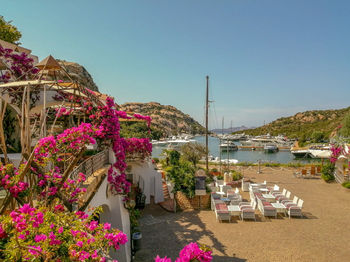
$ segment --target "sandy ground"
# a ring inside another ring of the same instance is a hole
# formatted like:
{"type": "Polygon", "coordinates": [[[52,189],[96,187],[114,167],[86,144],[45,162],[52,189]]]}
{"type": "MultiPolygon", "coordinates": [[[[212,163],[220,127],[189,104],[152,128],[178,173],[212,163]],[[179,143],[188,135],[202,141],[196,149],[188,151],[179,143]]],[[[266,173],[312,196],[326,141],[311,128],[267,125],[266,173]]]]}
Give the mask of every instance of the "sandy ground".
{"type": "MultiPolygon", "coordinates": [[[[230,223],[225,222],[221,223],[216,222],[214,211],[207,210],[198,212],[190,211],[171,213],[165,211],[157,205],[150,205],[144,210],[141,229],[143,236],[143,249],[136,255],[136,261],[152,261],[156,254],[163,256],[167,255],[174,259],[185,244],[195,241],[210,246],[213,250],[214,262],[237,261],[350,261],[350,193],[339,184],[327,184],[320,179],[302,179],[294,177],[295,169],[265,167],[262,174],[257,174],[257,168],[244,169],[244,176],[250,178],[257,183],[267,180],[268,185],[278,184],[282,188],[292,191],[292,197],[296,195],[304,200],[303,218],[296,218],[280,217],[276,219],[265,218],[257,211],[257,221],[246,221],[234,220],[230,223]]],[[[248,194],[244,192],[243,197],[248,200],[248,194]]]]}

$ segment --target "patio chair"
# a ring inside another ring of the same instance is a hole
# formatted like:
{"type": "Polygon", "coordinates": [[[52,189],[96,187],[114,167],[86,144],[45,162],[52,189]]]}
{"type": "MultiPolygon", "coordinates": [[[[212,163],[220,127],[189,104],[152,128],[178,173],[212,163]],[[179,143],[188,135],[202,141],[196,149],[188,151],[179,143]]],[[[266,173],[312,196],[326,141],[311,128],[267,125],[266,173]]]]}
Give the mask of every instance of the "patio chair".
{"type": "Polygon", "coordinates": [[[220,185],[224,185],[224,180],[216,180],[215,185],[215,186],[219,187],[220,185]]]}
{"type": "Polygon", "coordinates": [[[235,190],[231,188],[232,189],[228,189],[227,191],[227,195],[231,194],[235,194],[235,190]]]}
{"type": "Polygon", "coordinates": [[[224,202],[220,200],[221,196],[220,195],[215,193],[211,193],[211,210],[214,210],[215,208],[215,202],[217,201],[221,201],[223,204],[224,202]]]}
{"type": "Polygon", "coordinates": [[[223,221],[221,220],[229,220],[230,222],[231,217],[226,204],[224,203],[219,203],[215,204],[215,209],[216,219],[221,222],[223,221]]]}
{"type": "Polygon", "coordinates": [[[311,168],[310,173],[312,177],[316,176],[316,167],[315,166],[311,166],[311,168]]]}
{"type": "Polygon", "coordinates": [[[296,196],[294,196],[292,201],[290,200],[283,200],[280,202],[284,205],[288,203],[292,203],[296,205],[297,205],[298,201],[298,197],[296,196]]]}
{"type": "Polygon", "coordinates": [[[260,212],[261,212],[263,216],[268,217],[277,217],[277,211],[275,207],[273,207],[271,203],[266,201],[263,201],[259,199],[258,202],[258,208],[260,212]]]}
{"type": "Polygon", "coordinates": [[[298,204],[297,202],[298,207],[302,208],[303,206],[304,201],[301,199],[299,199],[298,204]]]}
{"type": "Polygon", "coordinates": [[[242,178],[241,189],[244,193],[245,192],[249,191],[250,183],[248,182],[244,182],[242,178]]]}
{"type": "Polygon", "coordinates": [[[299,200],[297,204],[293,203],[287,203],[285,204],[289,218],[293,216],[303,217],[302,210],[302,209],[304,201],[300,199],[299,200]]]}
{"type": "Polygon", "coordinates": [[[232,187],[231,186],[227,186],[225,185],[221,187],[223,193],[224,192],[226,194],[228,190],[232,189],[232,187]]]}
{"type": "Polygon", "coordinates": [[[278,196],[277,195],[276,200],[281,203],[282,200],[289,200],[291,193],[292,192],[288,191],[287,192],[285,196],[278,196]]]}
{"type": "Polygon", "coordinates": [[[256,203],[255,201],[250,204],[247,202],[241,202],[239,205],[241,212],[241,220],[248,219],[254,219],[256,221],[255,213],[256,203]]]}
{"type": "Polygon", "coordinates": [[[307,170],[306,169],[302,169],[301,172],[301,176],[302,178],[306,178],[307,176],[307,170]]]}
{"type": "Polygon", "coordinates": [[[316,174],[319,174],[317,175],[321,174],[321,166],[317,166],[316,169],[316,174]]]}
{"type": "Polygon", "coordinates": [[[220,188],[215,186],[210,186],[211,192],[216,192],[220,190],[220,188]]]}
{"type": "Polygon", "coordinates": [[[285,196],[287,191],[285,188],[284,188],[281,194],[281,192],[272,192],[271,194],[276,197],[280,195],[285,196]]]}

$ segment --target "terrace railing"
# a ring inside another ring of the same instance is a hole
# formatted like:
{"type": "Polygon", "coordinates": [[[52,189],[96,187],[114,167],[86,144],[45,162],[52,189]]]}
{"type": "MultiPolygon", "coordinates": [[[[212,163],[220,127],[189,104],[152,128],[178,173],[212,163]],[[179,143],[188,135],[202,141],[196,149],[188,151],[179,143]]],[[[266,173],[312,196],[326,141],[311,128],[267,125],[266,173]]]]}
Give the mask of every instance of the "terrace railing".
{"type": "Polygon", "coordinates": [[[350,180],[349,176],[349,172],[348,174],[349,171],[339,168],[337,168],[334,173],[335,178],[336,182],[341,183],[348,181],[350,181],[349,178],[350,180]]]}
{"type": "Polygon", "coordinates": [[[88,158],[76,167],[73,170],[70,176],[71,179],[75,180],[78,178],[78,174],[81,173],[85,174],[86,178],[90,176],[96,171],[102,168],[104,165],[109,163],[108,153],[108,149],[106,149],[88,158]]]}

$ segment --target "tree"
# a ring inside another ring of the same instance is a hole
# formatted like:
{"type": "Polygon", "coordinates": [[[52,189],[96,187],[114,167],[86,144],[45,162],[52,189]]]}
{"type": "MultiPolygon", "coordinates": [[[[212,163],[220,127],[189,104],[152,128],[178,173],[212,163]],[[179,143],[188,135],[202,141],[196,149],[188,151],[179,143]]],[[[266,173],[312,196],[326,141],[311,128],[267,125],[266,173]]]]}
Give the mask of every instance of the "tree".
{"type": "Polygon", "coordinates": [[[196,142],[194,143],[186,143],[186,144],[182,146],[180,150],[184,159],[190,162],[196,167],[196,165],[200,159],[206,155],[206,150],[205,146],[196,142]]]}
{"type": "Polygon", "coordinates": [[[339,131],[339,135],[343,137],[350,138],[350,113],[347,113],[344,118],[342,122],[342,126],[339,131]]]}
{"type": "Polygon", "coordinates": [[[6,21],[3,16],[0,16],[0,39],[14,44],[18,44],[18,42],[22,36],[21,32],[16,27],[11,24],[12,21],[6,21]]]}
{"type": "Polygon", "coordinates": [[[313,142],[315,143],[319,143],[324,141],[325,137],[325,136],[324,132],[320,131],[316,131],[316,130],[312,133],[311,137],[313,142]]]}

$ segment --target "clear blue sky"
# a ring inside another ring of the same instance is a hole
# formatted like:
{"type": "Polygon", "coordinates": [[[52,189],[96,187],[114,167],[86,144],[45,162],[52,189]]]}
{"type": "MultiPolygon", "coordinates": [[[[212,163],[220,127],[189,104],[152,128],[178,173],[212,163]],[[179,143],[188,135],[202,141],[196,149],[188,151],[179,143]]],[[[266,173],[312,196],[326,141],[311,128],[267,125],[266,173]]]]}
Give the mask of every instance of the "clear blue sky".
{"type": "Polygon", "coordinates": [[[211,97],[215,102],[211,109],[211,127],[221,126],[221,119],[224,115],[227,127],[233,120],[233,125],[260,125],[282,116],[286,116],[310,109],[340,108],[349,106],[350,88],[350,1],[324,0],[225,0],[216,1],[196,0],[92,1],[85,0],[63,1],[34,1],[7,0],[2,1],[0,14],[19,28],[23,35],[21,42],[41,59],[50,54],[57,58],[78,62],[90,72],[101,91],[114,96],[118,103],[156,101],[161,103],[174,105],[203,123],[205,90],[205,75],[210,75],[211,97]]]}

